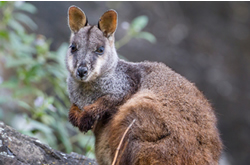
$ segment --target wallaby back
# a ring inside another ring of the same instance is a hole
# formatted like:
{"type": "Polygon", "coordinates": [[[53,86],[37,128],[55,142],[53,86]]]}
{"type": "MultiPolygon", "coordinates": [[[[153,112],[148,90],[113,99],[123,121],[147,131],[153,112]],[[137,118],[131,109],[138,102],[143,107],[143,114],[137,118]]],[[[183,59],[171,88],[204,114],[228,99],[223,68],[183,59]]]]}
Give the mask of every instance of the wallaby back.
{"type": "Polygon", "coordinates": [[[114,44],[114,34],[117,24],[117,14],[114,10],[110,10],[103,14],[99,21],[97,26],[90,26],[84,13],[78,8],[74,6],[69,8],[69,25],[72,32],[69,49],[66,58],[66,64],[69,71],[68,84],[68,89],[72,105],[69,112],[69,119],[71,123],[82,131],[86,132],[91,129],[93,130],[96,138],[95,150],[98,163],[101,165],[109,165],[113,162],[120,165],[137,164],[143,165],[154,164],[175,164],[179,165],[186,164],[217,164],[222,150],[222,145],[216,125],[217,121],[211,106],[201,92],[191,83],[180,75],[176,73],[162,63],[150,62],[142,62],[138,63],[126,62],[118,58],[114,44]],[[130,129],[129,125],[135,121],[130,129]],[[125,134],[125,139],[121,139],[125,134]],[[117,153],[118,157],[114,158],[117,153]],[[120,143],[121,147],[118,149],[120,143]]]}

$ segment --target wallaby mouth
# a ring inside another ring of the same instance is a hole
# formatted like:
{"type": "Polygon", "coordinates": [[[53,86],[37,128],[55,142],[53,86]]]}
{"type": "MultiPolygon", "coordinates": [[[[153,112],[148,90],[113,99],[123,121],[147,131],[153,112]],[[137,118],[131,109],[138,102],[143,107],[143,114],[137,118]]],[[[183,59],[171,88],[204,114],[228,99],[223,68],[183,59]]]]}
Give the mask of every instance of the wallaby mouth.
{"type": "Polygon", "coordinates": [[[88,76],[88,68],[86,67],[81,66],[77,69],[76,73],[76,77],[80,80],[86,80],[88,76]]]}

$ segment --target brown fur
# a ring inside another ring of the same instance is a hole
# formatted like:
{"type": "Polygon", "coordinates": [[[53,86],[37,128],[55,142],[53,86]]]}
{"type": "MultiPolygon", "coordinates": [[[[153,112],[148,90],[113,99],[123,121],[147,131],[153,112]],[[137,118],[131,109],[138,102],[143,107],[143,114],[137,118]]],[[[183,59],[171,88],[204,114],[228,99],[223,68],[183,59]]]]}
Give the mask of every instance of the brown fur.
{"type": "MultiPolygon", "coordinates": [[[[75,75],[76,66],[68,62],[68,69],[71,74],[68,80],[68,87],[72,104],[69,113],[69,121],[76,126],[82,131],[86,132],[92,128],[96,138],[95,148],[97,161],[101,165],[110,165],[113,161],[118,146],[126,130],[134,119],[135,121],[131,128],[127,132],[123,141],[117,157],[116,164],[123,165],[187,165],[217,165],[221,154],[222,145],[216,125],[217,123],[216,117],[210,104],[200,91],[191,83],[183,77],[173,71],[162,63],[151,62],[131,63],[123,61],[117,58],[114,48],[114,32],[116,28],[117,20],[117,16],[115,11],[111,10],[103,14],[99,23],[100,27],[78,24],[73,21],[70,26],[75,35],[71,38],[71,42],[78,44],[78,51],[73,53],[68,50],[68,61],[74,62],[73,57],[83,61],[91,59],[90,63],[94,66],[92,70],[102,66],[102,69],[96,71],[96,75],[90,78],[86,77],[82,80],[75,75]],[[100,56],[96,56],[93,52],[86,54],[89,43],[93,45],[90,50],[96,47],[102,41],[107,51],[100,56]],[[75,29],[81,29],[76,32],[75,29]],[[100,65],[96,64],[98,60],[100,65]]],[[[78,17],[79,13],[85,19],[86,15],[74,6],[71,15],[78,17]]]]}
{"type": "Polygon", "coordinates": [[[72,30],[72,31],[76,32],[80,30],[79,29],[85,26],[87,22],[87,20],[85,16],[86,15],[80,14],[84,11],[81,11],[78,7],[74,6],[70,8],[68,13],[69,15],[69,22],[68,22],[72,30]]]}
{"type": "MultiPolygon", "coordinates": [[[[146,165],[151,164],[187,165],[198,164],[218,164],[219,159],[222,146],[216,126],[216,118],[210,105],[201,93],[197,90],[195,86],[179,75],[170,70],[166,70],[166,74],[170,76],[167,80],[157,83],[160,87],[164,82],[169,86],[164,86],[158,91],[153,92],[148,90],[142,90],[131,97],[126,103],[122,105],[109,123],[104,128],[100,127],[95,130],[96,140],[96,150],[100,164],[109,164],[112,160],[122,136],[125,131],[134,118],[136,121],[127,134],[122,147],[117,164],[121,165],[134,164],[146,165]],[[104,156],[107,163],[101,162],[104,156]]],[[[149,77],[153,76],[157,80],[159,73],[153,72],[149,77]]]]}

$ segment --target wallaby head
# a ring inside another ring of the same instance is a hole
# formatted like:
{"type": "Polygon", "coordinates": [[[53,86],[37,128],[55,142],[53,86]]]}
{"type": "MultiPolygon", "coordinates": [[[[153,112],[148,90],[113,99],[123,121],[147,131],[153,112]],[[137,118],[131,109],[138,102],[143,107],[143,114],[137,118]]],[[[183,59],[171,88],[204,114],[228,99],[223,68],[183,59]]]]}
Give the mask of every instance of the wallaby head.
{"type": "Polygon", "coordinates": [[[97,78],[107,73],[109,73],[116,67],[118,60],[114,44],[114,34],[116,30],[117,24],[117,13],[113,10],[109,10],[103,14],[99,20],[97,25],[93,26],[88,24],[87,18],[84,12],[79,8],[75,6],[71,6],[68,11],[68,24],[71,31],[70,44],[69,48],[67,52],[66,61],[67,68],[69,71],[72,77],[81,82],[86,82],[93,81],[97,78]]]}

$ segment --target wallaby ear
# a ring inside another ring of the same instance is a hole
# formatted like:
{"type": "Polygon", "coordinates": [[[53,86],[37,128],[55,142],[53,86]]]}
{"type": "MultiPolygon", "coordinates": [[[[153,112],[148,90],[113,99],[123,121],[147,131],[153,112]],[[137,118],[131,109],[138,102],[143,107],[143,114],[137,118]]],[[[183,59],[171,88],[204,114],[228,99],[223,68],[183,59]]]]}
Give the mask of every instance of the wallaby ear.
{"type": "Polygon", "coordinates": [[[71,31],[75,33],[79,31],[80,29],[88,24],[87,18],[84,12],[79,8],[75,6],[71,6],[70,8],[69,6],[68,13],[68,23],[71,30],[71,31]]]}
{"type": "Polygon", "coordinates": [[[114,10],[109,10],[103,14],[99,20],[98,24],[98,28],[103,32],[104,36],[109,37],[116,31],[117,23],[118,22],[117,19],[117,15],[118,15],[116,11],[114,10]]]}

